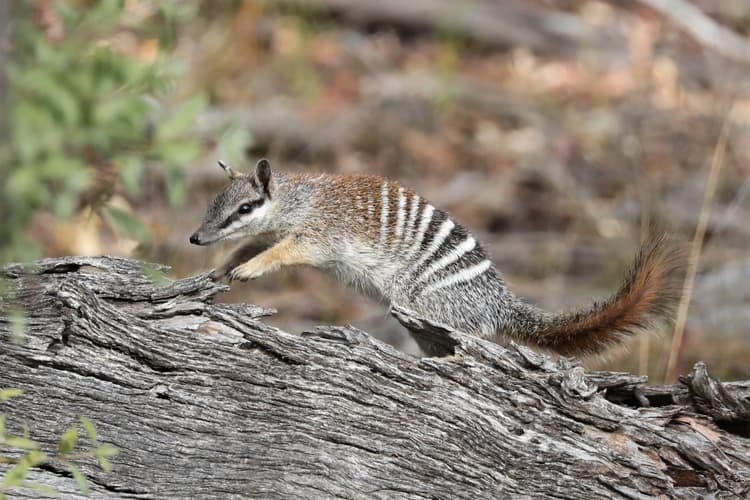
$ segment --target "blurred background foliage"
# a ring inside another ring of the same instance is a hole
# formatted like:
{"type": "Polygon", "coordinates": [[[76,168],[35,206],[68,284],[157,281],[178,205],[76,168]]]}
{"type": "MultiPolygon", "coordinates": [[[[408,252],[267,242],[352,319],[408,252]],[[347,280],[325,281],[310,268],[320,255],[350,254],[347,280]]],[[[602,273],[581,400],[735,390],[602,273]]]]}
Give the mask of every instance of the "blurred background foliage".
{"type": "Polygon", "coordinates": [[[0,230],[1,260],[28,260],[46,253],[41,241],[28,232],[35,214],[42,212],[54,217],[54,225],[74,219],[142,244],[152,244],[152,229],[130,207],[143,193],[144,176],[149,167],[158,167],[164,195],[172,207],[184,206],[187,194],[183,168],[201,154],[202,144],[193,132],[196,115],[207,107],[207,96],[201,91],[179,94],[179,83],[188,68],[172,55],[179,25],[195,16],[198,5],[182,5],[175,1],[128,7],[120,0],[105,0],[93,2],[51,2],[35,1],[11,3],[11,49],[6,66],[8,135],[0,150],[3,193],[1,208],[6,216],[0,230]]]}
{"type": "MultiPolygon", "coordinates": [[[[372,173],[396,178],[451,212],[479,236],[516,292],[551,309],[566,308],[607,294],[618,284],[644,230],[652,220],[661,222],[686,241],[691,239],[701,212],[709,165],[723,122],[729,123],[727,152],[712,206],[684,340],[679,347],[678,373],[702,358],[717,376],[750,378],[750,54],[750,5],[742,0],[669,0],[667,10],[650,0],[531,0],[524,2],[417,0],[406,2],[355,0],[83,1],[30,0],[2,3],[0,96],[7,111],[0,119],[0,261],[27,260],[40,256],[113,253],[168,263],[179,277],[215,266],[228,249],[189,247],[187,237],[199,223],[208,200],[226,181],[215,160],[222,159],[243,170],[264,155],[283,170],[372,173]],[[701,22],[684,22],[690,8],[701,22]]],[[[351,322],[408,351],[417,349],[384,307],[354,293],[319,272],[295,268],[235,286],[224,300],[254,302],[280,310],[270,322],[294,332],[322,323],[351,322]]],[[[671,331],[631,343],[629,351],[587,364],[638,371],[662,379],[671,331]]]]}

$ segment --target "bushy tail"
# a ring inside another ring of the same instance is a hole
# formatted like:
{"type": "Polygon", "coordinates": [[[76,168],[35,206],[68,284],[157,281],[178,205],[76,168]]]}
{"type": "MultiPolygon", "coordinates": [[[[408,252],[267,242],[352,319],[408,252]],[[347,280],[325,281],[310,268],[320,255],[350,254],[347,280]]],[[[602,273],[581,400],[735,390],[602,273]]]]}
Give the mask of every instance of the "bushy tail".
{"type": "Polygon", "coordinates": [[[598,354],[618,344],[624,339],[645,330],[656,322],[670,318],[680,297],[686,259],[683,251],[670,243],[662,233],[652,232],[640,249],[620,289],[609,299],[571,313],[547,314],[529,306],[520,305],[535,316],[526,332],[517,331],[521,340],[564,355],[589,355],[598,354]]]}

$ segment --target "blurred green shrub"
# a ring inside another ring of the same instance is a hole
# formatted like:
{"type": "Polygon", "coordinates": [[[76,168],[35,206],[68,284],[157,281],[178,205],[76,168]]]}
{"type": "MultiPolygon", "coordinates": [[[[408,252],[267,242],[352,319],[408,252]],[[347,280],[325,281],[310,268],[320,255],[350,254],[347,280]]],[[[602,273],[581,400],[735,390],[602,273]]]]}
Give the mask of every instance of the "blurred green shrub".
{"type": "MultiPolygon", "coordinates": [[[[0,444],[5,450],[12,451],[14,456],[0,455],[0,464],[11,465],[0,480],[0,500],[4,500],[7,494],[18,488],[32,489],[47,494],[58,494],[56,490],[48,486],[27,481],[27,475],[31,468],[53,463],[62,465],[68,470],[76,481],[81,492],[86,496],[89,490],[87,478],[73,462],[91,458],[96,459],[102,469],[108,472],[113,468],[109,459],[119,454],[119,450],[110,444],[99,442],[95,425],[87,418],[81,417],[80,422],[88,437],[90,448],[76,450],[79,429],[76,425],[68,429],[60,438],[56,452],[42,452],[40,443],[31,439],[29,425],[24,421],[22,435],[14,435],[7,432],[5,415],[0,413],[0,444]]],[[[0,388],[0,402],[23,395],[23,391],[12,388],[0,388]]]]}
{"type": "Polygon", "coordinates": [[[44,210],[64,219],[83,210],[91,209],[105,220],[116,232],[140,241],[150,239],[150,230],[131,211],[110,205],[113,192],[121,184],[126,194],[135,195],[140,191],[142,175],[147,162],[157,162],[164,174],[168,198],[174,205],[183,202],[185,195],[182,166],[198,157],[202,145],[190,134],[196,114],[207,104],[203,95],[197,95],[167,114],[159,108],[155,97],[168,93],[179,75],[180,65],[165,50],[173,42],[179,17],[195,7],[174,1],[149,3],[150,15],[136,19],[119,0],[46,2],[35,1],[12,3],[11,60],[5,68],[8,84],[8,138],[0,143],[0,215],[0,262],[33,259],[39,255],[39,245],[30,238],[27,230],[35,211],[44,210]],[[150,40],[154,42],[154,54],[125,53],[116,42],[118,36],[139,42],[150,40]]]}

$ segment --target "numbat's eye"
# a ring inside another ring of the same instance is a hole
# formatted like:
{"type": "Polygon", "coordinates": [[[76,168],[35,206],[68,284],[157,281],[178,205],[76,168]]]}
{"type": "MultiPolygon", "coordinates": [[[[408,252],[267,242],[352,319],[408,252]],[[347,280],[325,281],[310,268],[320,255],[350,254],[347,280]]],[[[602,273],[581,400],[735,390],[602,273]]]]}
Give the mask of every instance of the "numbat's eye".
{"type": "Polygon", "coordinates": [[[250,204],[245,203],[247,204],[242,204],[239,208],[238,212],[241,214],[245,214],[249,213],[253,210],[253,206],[250,204]]]}

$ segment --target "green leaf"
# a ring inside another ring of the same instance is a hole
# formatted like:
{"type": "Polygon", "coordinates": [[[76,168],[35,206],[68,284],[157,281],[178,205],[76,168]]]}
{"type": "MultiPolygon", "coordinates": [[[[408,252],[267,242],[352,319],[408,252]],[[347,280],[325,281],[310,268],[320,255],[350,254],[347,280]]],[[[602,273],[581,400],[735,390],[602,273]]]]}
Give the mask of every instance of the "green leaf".
{"type": "Polygon", "coordinates": [[[74,93],[64,85],[64,80],[57,75],[44,68],[37,68],[27,73],[27,84],[39,102],[46,107],[53,113],[56,120],[61,126],[76,126],[80,117],[80,111],[78,99],[74,93]]]}
{"type": "Polygon", "coordinates": [[[152,239],[152,234],[150,229],[133,213],[111,205],[104,208],[104,215],[105,219],[115,231],[122,235],[140,242],[149,241],[152,239]]]}
{"type": "Polygon", "coordinates": [[[140,194],[142,189],[141,185],[143,176],[144,164],[141,159],[133,155],[118,157],[115,162],[119,167],[119,174],[126,192],[132,196],[136,196],[140,194]]]}
{"type": "Polygon", "coordinates": [[[95,456],[102,457],[111,458],[119,454],[119,449],[112,445],[105,443],[97,447],[95,451],[95,456]]]}
{"type": "Polygon", "coordinates": [[[9,446],[26,450],[36,450],[40,448],[40,444],[28,438],[17,436],[10,436],[5,438],[5,443],[9,446]]]}
{"type": "Polygon", "coordinates": [[[37,106],[27,100],[21,100],[12,107],[12,133],[14,149],[23,163],[31,163],[40,152],[44,149],[44,145],[40,143],[40,130],[50,129],[51,119],[37,106]]]}
{"type": "Polygon", "coordinates": [[[35,208],[50,198],[49,191],[43,183],[44,179],[32,166],[23,164],[25,165],[17,165],[9,175],[5,185],[5,193],[9,199],[14,200],[13,204],[20,204],[22,207],[35,208]]]}
{"type": "Polygon", "coordinates": [[[25,314],[22,311],[16,310],[10,312],[9,316],[10,322],[11,341],[17,344],[21,343],[25,337],[27,321],[25,314]]]}
{"type": "Polygon", "coordinates": [[[74,449],[75,447],[78,436],[78,429],[75,427],[71,427],[62,435],[58,444],[58,448],[61,455],[65,455],[74,449]]]}
{"type": "Polygon", "coordinates": [[[71,473],[75,479],[82,494],[84,495],[88,495],[89,491],[88,483],[87,479],[83,473],[74,465],[70,463],[66,463],[67,468],[71,473]]]}
{"type": "MultiPolygon", "coordinates": [[[[57,12],[62,18],[67,25],[68,28],[72,28],[73,26],[79,22],[82,11],[80,11],[68,2],[55,2],[55,8],[57,12]]],[[[66,29],[66,32],[70,31],[66,29]]]]}
{"type": "Polygon", "coordinates": [[[24,461],[28,462],[31,467],[34,467],[46,461],[48,457],[45,453],[40,451],[34,450],[26,454],[23,458],[24,461]]]}
{"type": "Polygon", "coordinates": [[[100,29],[114,25],[118,22],[118,17],[123,7],[123,2],[116,0],[100,0],[94,4],[87,13],[86,21],[100,29]]]}
{"type": "Polygon", "coordinates": [[[145,139],[145,129],[148,117],[148,103],[140,96],[126,95],[104,99],[96,103],[92,111],[94,123],[104,128],[108,136],[108,141],[100,141],[100,145],[105,146],[111,139],[133,141],[145,139]]]}
{"type": "Polygon", "coordinates": [[[0,441],[4,441],[6,428],[5,427],[5,416],[4,414],[0,414],[0,441]]]}
{"type": "Polygon", "coordinates": [[[98,461],[102,469],[106,472],[111,472],[112,468],[111,462],[106,458],[104,457],[98,457],[98,461]]]}
{"type": "Polygon", "coordinates": [[[223,159],[230,165],[234,165],[243,163],[245,159],[245,151],[253,143],[251,134],[247,129],[230,125],[221,135],[218,142],[218,149],[223,156],[223,159]]]}
{"type": "Polygon", "coordinates": [[[25,461],[21,461],[12,468],[8,470],[3,478],[2,485],[7,488],[18,486],[23,482],[29,469],[30,465],[25,461]]]}
{"type": "Polygon", "coordinates": [[[165,172],[167,192],[167,198],[172,206],[182,206],[185,202],[187,189],[185,181],[185,177],[182,169],[176,166],[169,166],[165,172]]]}
{"type": "Polygon", "coordinates": [[[0,401],[4,401],[9,399],[15,397],[22,395],[24,391],[22,389],[14,388],[7,388],[0,390],[0,401]]]}
{"type": "Polygon", "coordinates": [[[79,168],[71,168],[67,170],[64,180],[65,186],[69,191],[75,194],[78,194],[90,186],[92,179],[91,174],[81,163],[79,168]]]}
{"type": "Polygon", "coordinates": [[[184,165],[198,158],[201,152],[201,147],[198,142],[189,140],[176,141],[163,142],[158,145],[156,152],[163,161],[174,168],[182,169],[184,165]]]}
{"type": "Polygon", "coordinates": [[[174,139],[178,137],[188,130],[194,127],[197,114],[207,106],[207,100],[205,94],[198,94],[184,103],[159,124],[157,130],[157,136],[160,141],[174,139]]]}
{"type": "Polygon", "coordinates": [[[54,207],[54,212],[57,216],[65,219],[73,215],[76,209],[78,200],[74,193],[66,192],[61,192],[56,195],[53,203],[54,207]]]}
{"type": "Polygon", "coordinates": [[[45,161],[39,163],[35,170],[35,174],[45,179],[60,180],[84,187],[88,181],[90,176],[85,173],[85,165],[81,159],[68,156],[61,153],[53,153],[48,156],[45,161]],[[71,181],[71,174],[75,174],[75,178],[71,181]],[[83,172],[83,177],[79,174],[83,172]]]}
{"type": "Polygon", "coordinates": [[[174,282],[157,266],[152,264],[144,263],[141,267],[141,269],[146,276],[150,279],[155,286],[160,287],[164,287],[174,282]]]}
{"type": "Polygon", "coordinates": [[[95,426],[89,418],[82,416],[81,415],[80,420],[87,434],[89,439],[94,446],[98,446],[97,437],[97,432],[95,426]]]}
{"type": "Polygon", "coordinates": [[[21,343],[25,337],[27,321],[25,314],[22,311],[17,310],[9,312],[11,341],[17,344],[21,343]]]}

